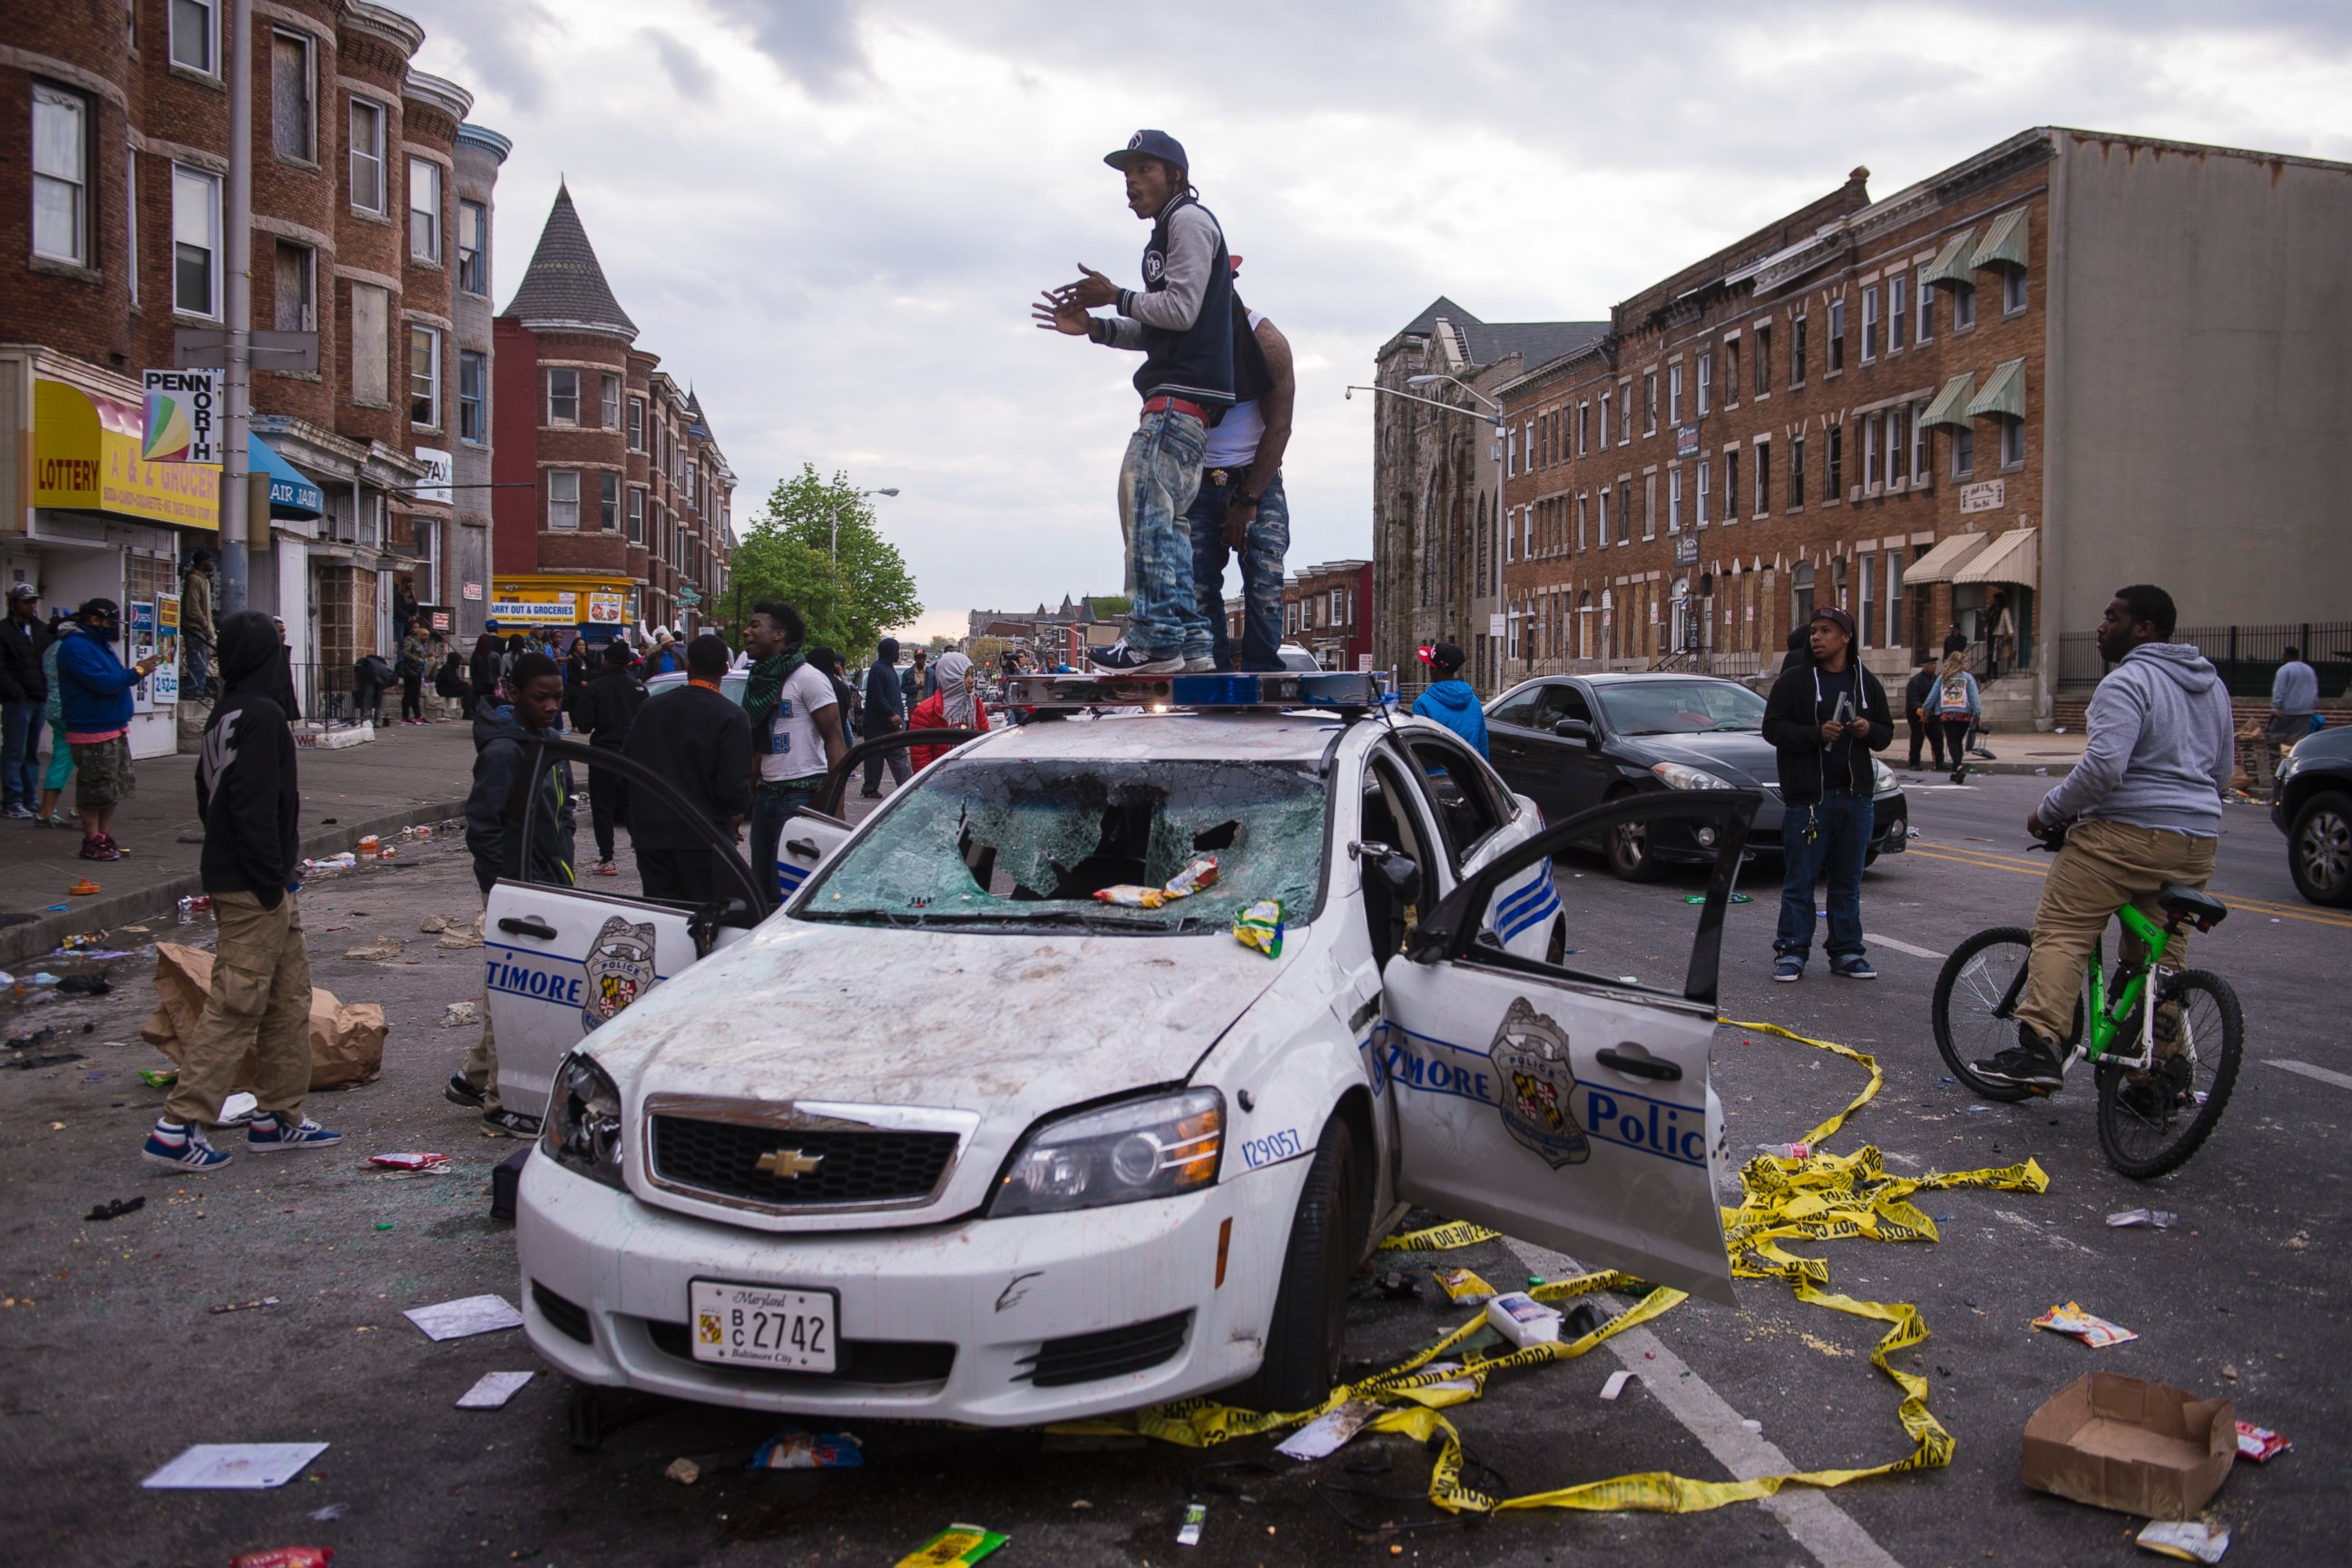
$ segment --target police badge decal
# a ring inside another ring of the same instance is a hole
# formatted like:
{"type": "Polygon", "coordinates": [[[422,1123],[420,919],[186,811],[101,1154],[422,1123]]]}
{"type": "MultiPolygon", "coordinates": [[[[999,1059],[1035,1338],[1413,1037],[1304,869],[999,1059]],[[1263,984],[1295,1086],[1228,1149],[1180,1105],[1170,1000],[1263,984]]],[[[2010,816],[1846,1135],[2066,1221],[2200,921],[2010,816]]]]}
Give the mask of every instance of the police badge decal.
{"type": "Polygon", "coordinates": [[[655,952],[656,930],[651,922],[633,924],[624,916],[610,917],[599,931],[583,963],[586,977],[581,1017],[584,1027],[592,1031],[630,1005],[656,984],[655,952]]]}
{"type": "Polygon", "coordinates": [[[1572,1100],[1576,1086],[1571,1068],[1567,1034],[1551,1017],[1537,1013],[1525,997],[1513,999],[1491,1043],[1490,1053],[1500,1084],[1500,1116],[1511,1136],[1555,1168],[1588,1161],[1591,1151],[1585,1133],[1575,1119],[1572,1100]]]}

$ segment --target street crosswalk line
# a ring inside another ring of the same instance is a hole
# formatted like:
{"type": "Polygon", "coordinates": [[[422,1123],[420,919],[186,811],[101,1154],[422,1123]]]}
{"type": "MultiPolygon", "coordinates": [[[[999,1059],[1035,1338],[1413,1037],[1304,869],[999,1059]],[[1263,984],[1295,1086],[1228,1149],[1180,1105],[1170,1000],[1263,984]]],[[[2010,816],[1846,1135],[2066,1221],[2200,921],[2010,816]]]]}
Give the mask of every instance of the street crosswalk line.
{"type": "Polygon", "coordinates": [[[1945,952],[1912,944],[1878,933],[1864,932],[1864,942],[1874,947],[1885,947],[1919,958],[1940,963],[1948,956],[1945,952]]]}
{"type": "Polygon", "coordinates": [[[2352,1089],[2352,1076],[2293,1059],[2267,1058],[2268,1065],[2344,1089],[2352,1089]]]}

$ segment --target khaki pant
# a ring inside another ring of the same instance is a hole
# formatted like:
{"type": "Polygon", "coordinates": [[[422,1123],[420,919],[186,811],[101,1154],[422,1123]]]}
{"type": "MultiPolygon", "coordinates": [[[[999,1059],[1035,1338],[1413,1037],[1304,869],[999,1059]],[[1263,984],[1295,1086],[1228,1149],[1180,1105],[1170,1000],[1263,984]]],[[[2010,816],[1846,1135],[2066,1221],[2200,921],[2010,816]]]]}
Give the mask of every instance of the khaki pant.
{"type": "Polygon", "coordinates": [[[309,1030],[311,985],[298,894],[287,893],[275,909],[265,909],[252,892],[223,892],[212,897],[218,938],[210,990],[166,1105],[165,1116],[181,1124],[214,1123],[249,1053],[254,1057],[257,1112],[278,1112],[297,1123],[313,1069],[309,1030]]]}
{"type": "MultiPolygon", "coordinates": [[[[2074,825],[2049,875],[2033,925],[2026,998],[2018,1010],[2018,1019],[2047,1041],[2062,1041],[2070,1026],[2090,952],[2117,909],[2129,902],[2159,926],[2166,921],[2154,895],[2168,881],[2201,890],[2213,876],[2218,840],[2091,818],[2074,825]]],[[[2168,942],[2164,962],[2173,969],[2186,965],[2187,929],[2168,942]]],[[[2123,950],[2126,961],[2138,957],[2140,944],[2126,932],[2123,950]]]]}
{"type": "MultiPolygon", "coordinates": [[[[493,1112],[501,1109],[498,1083],[498,1061],[489,994],[487,986],[487,968],[485,964],[485,982],[480,1006],[481,1034],[465,1059],[461,1073],[468,1083],[482,1091],[484,1110],[493,1112]]],[[[484,898],[486,922],[488,894],[484,898]]]]}

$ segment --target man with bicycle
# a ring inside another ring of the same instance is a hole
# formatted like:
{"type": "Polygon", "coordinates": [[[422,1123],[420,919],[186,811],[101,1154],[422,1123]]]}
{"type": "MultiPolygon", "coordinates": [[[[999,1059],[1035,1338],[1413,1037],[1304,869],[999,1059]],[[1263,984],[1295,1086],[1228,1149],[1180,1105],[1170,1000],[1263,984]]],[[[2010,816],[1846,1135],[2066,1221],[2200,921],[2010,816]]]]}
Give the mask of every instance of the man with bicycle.
{"type": "MultiPolygon", "coordinates": [[[[2234,727],[2228,691],[2195,645],[2171,642],[2178,615],[2172,598],[2160,587],[2141,584],[2117,590],[2096,633],[2101,656],[2114,665],[2091,699],[2084,760],[2031,814],[2027,828],[2037,837],[2065,827],[2065,840],[2048,876],[2032,930],[2025,1000],[2018,1006],[2019,1043],[1974,1066],[1987,1079],[2047,1094],[2063,1083],[2060,1040],[2067,1034],[2091,952],[2117,909],[2129,903],[2160,924],[2165,919],[2156,896],[2168,882],[2202,890],[2213,875],[2224,790],[2235,765],[2234,727]]],[[[2177,1022],[2159,1013],[2155,1032],[2158,1056],[2174,1056],[2177,1022]]],[[[2186,932],[2173,937],[2164,955],[2171,967],[2184,967],[2186,932]]],[[[2125,962],[2137,961],[2138,943],[2126,931],[2125,962]]]]}

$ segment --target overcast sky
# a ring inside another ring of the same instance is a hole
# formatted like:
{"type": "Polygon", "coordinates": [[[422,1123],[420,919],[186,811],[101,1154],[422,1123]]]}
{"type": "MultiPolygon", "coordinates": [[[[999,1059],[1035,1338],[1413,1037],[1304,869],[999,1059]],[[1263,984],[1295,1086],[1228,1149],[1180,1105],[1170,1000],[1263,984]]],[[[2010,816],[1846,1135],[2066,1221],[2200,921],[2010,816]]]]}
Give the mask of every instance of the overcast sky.
{"type": "Polygon", "coordinates": [[[968,607],[1022,608],[1120,584],[1115,468],[1135,415],[1131,357],[1031,328],[1027,301],[1084,263],[1133,283],[1145,233],[1099,156],[1147,124],[1178,135],[1244,268],[1243,293],[1288,333],[1299,359],[1299,425],[1286,464],[1295,565],[1370,553],[1370,408],[1341,387],[1369,379],[1376,349],[1441,292],[1488,321],[1604,318],[1613,301],[1837,185],[1859,163],[1880,197],[2033,124],[2058,124],[2352,160],[2352,8],[2327,3],[2011,0],[1874,5],[1424,4],[1360,0],[1165,7],[761,0],[398,1],[429,29],[417,66],[467,86],[478,120],[515,142],[499,186],[495,292],[502,306],[520,279],[560,177],[566,179],[615,291],[667,371],[696,386],[739,482],[734,514],[747,527],[776,480],[806,461],[903,494],[876,504],[919,579],[928,630],[961,633],[968,607]]]}

